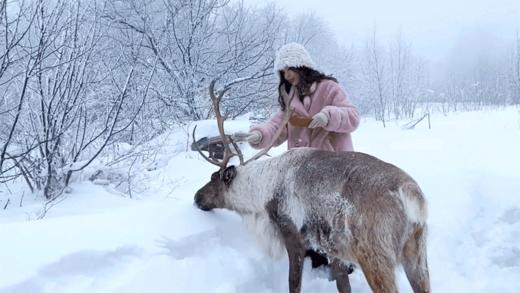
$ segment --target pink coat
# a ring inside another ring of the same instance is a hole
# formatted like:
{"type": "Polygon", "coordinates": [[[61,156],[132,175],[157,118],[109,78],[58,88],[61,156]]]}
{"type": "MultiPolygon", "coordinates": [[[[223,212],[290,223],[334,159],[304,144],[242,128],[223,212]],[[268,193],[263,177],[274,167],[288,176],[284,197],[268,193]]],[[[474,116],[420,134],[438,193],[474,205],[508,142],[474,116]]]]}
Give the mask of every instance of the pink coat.
{"type": "MultiPolygon", "coordinates": [[[[274,145],[277,146],[288,140],[288,149],[300,147],[310,147],[330,151],[353,151],[353,147],[351,134],[359,125],[359,115],[357,109],[349,102],[343,89],[335,82],[331,80],[323,80],[316,85],[312,84],[310,96],[305,96],[302,103],[298,97],[293,98],[291,106],[296,114],[308,117],[312,117],[321,111],[326,114],[329,119],[328,124],[323,128],[313,128],[315,129],[294,127],[289,123],[274,145]]],[[[279,111],[270,118],[266,123],[251,128],[251,131],[256,130],[262,132],[262,138],[261,142],[253,147],[258,148],[265,148],[272,140],[273,136],[283,121],[284,111],[279,111]]]]}

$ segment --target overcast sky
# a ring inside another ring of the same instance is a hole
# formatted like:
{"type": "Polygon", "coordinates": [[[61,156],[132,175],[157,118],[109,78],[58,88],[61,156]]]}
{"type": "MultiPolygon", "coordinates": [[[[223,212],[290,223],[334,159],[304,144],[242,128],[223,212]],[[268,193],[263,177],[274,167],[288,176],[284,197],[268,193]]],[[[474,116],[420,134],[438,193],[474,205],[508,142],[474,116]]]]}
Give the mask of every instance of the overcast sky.
{"type": "MultiPolygon", "coordinates": [[[[457,44],[457,40],[469,38],[474,42],[482,36],[482,42],[499,42],[512,39],[515,33],[520,27],[520,0],[369,0],[276,0],[276,6],[283,8],[288,14],[295,14],[313,12],[325,19],[341,43],[348,44],[365,40],[375,26],[381,39],[387,39],[395,35],[401,30],[406,39],[412,42],[414,50],[418,54],[435,59],[445,57],[457,44]]],[[[258,0],[244,0],[246,4],[261,5],[266,1],[258,0]]]]}

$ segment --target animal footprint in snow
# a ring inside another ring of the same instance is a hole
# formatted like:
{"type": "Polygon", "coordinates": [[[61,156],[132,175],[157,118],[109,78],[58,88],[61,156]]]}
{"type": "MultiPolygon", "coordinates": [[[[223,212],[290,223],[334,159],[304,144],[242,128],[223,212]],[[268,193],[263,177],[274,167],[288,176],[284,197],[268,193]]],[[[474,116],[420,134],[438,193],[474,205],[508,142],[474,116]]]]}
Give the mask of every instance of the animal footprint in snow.
{"type": "Polygon", "coordinates": [[[174,240],[165,238],[158,241],[160,246],[167,250],[167,253],[177,260],[192,257],[200,257],[209,253],[210,251],[214,253],[217,248],[223,246],[216,230],[209,230],[174,240]]]}
{"type": "Polygon", "coordinates": [[[504,212],[500,220],[506,223],[511,224],[520,223],[520,208],[511,208],[504,212]]]}
{"type": "Polygon", "coordinates": [[[501,248],[494,250],[493,255],[491,258],[493,262],[497,265],[501,267],[516,267],[520,266],[520,249],[516,247],[501,247],[501,248]]]}

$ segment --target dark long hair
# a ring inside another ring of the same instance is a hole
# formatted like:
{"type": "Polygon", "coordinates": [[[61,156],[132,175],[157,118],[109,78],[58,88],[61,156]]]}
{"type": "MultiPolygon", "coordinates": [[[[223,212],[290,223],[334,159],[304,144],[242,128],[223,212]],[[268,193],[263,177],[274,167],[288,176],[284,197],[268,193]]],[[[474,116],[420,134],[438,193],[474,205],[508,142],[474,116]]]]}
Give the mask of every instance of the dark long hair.
{"type": "MultiPolygon", "coordinates": [[[[310,94],[310,88],[314,82],[318,83],[323,80],[331,80],[337,83],[337,79],[330,75],[325,75],[325,74],[308,67],[303,66],[301,67],[289,67],[289,69],[295,71],[299,76],[299,82],[296,87],[299,95],[300,100],[303,102],[304,97],[310,94]]],[[[280,81],[278,88],[278,101],[282,111],[285,111],[286,107],[285,102],[281,93],[280,89],[283,85],[286,92],[290,92],[291,84],[284,78],[283,71],[279,71],[280,81]]]]}

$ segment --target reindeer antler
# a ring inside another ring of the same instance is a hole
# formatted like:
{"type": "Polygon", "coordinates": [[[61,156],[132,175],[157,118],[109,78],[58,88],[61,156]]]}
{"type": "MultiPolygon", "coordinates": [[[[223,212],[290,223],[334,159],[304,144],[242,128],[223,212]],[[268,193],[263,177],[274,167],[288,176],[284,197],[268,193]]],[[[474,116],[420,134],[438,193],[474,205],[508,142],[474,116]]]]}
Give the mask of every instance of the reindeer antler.
{"type": "MultiPolygon", "coordinates": [[[[214,87],[217,79],[211,81],[209,88],[209,94],[211,98],[214,112],[216,117],[218,129],[224,146],[224,156],[222,161],[213,160],[205,155],[197,144],[195,143],[197,150],[201,155],[205,159],[212,164],[219,166],[222,169],[226,168],[229,161],[234,155],[229,146],[230,142],[234,144],[231,139],[231,138],[226,135],[224,131],[224,118],[220,112],[220,102],[226,91],[229,90],[229,87],[225,87],[218,95],[215,94],[214,87]]],[[[196,127],[194,127],[192,135],[194,142],[195,140],[195,133],[196,127]]]]}
{"type": "MultiPolygon", "coordinates": [[[[290,106],[291,103],[294,96],[289,97],[285,91],[282,91],[282,95],[284,96],[284,100],[287,101],[287,106],[284,114],[284,118],[279,128],[273,136],[272,140],[268,146],[248,160],[244,162],[242,153],[237,145],[230,136],[226,135],[224,131],[224,118],[220,112],[220,102],[223,96],[230,87],[225,86],[221,92],[217,95],[215,94],[214,87],[217,79],[211,81],[209,88],[209,94],[211,98],[214,112],[216,117],[218,129],[224,148],[224,156],[222,161],[215,160],[210,158],[204,154],[197,143],[195,143],[195,147],[201,156],[210,163],[218,166],[222,169],[226,168],[229,161],[234,155],[238,155],[240,160],[240,165],[245,165],[250,162],[256,160],[267,153],[272,147],[283,131],[287,124],[294,110],[290,106]],[[229,145],[232,144],[237,152],[237,154],[233,153],[229,145]]],[[[195,136],[196,126],[195,126],[192,133],[192,137],[194,142],[196,141],[195,136]]]]}

